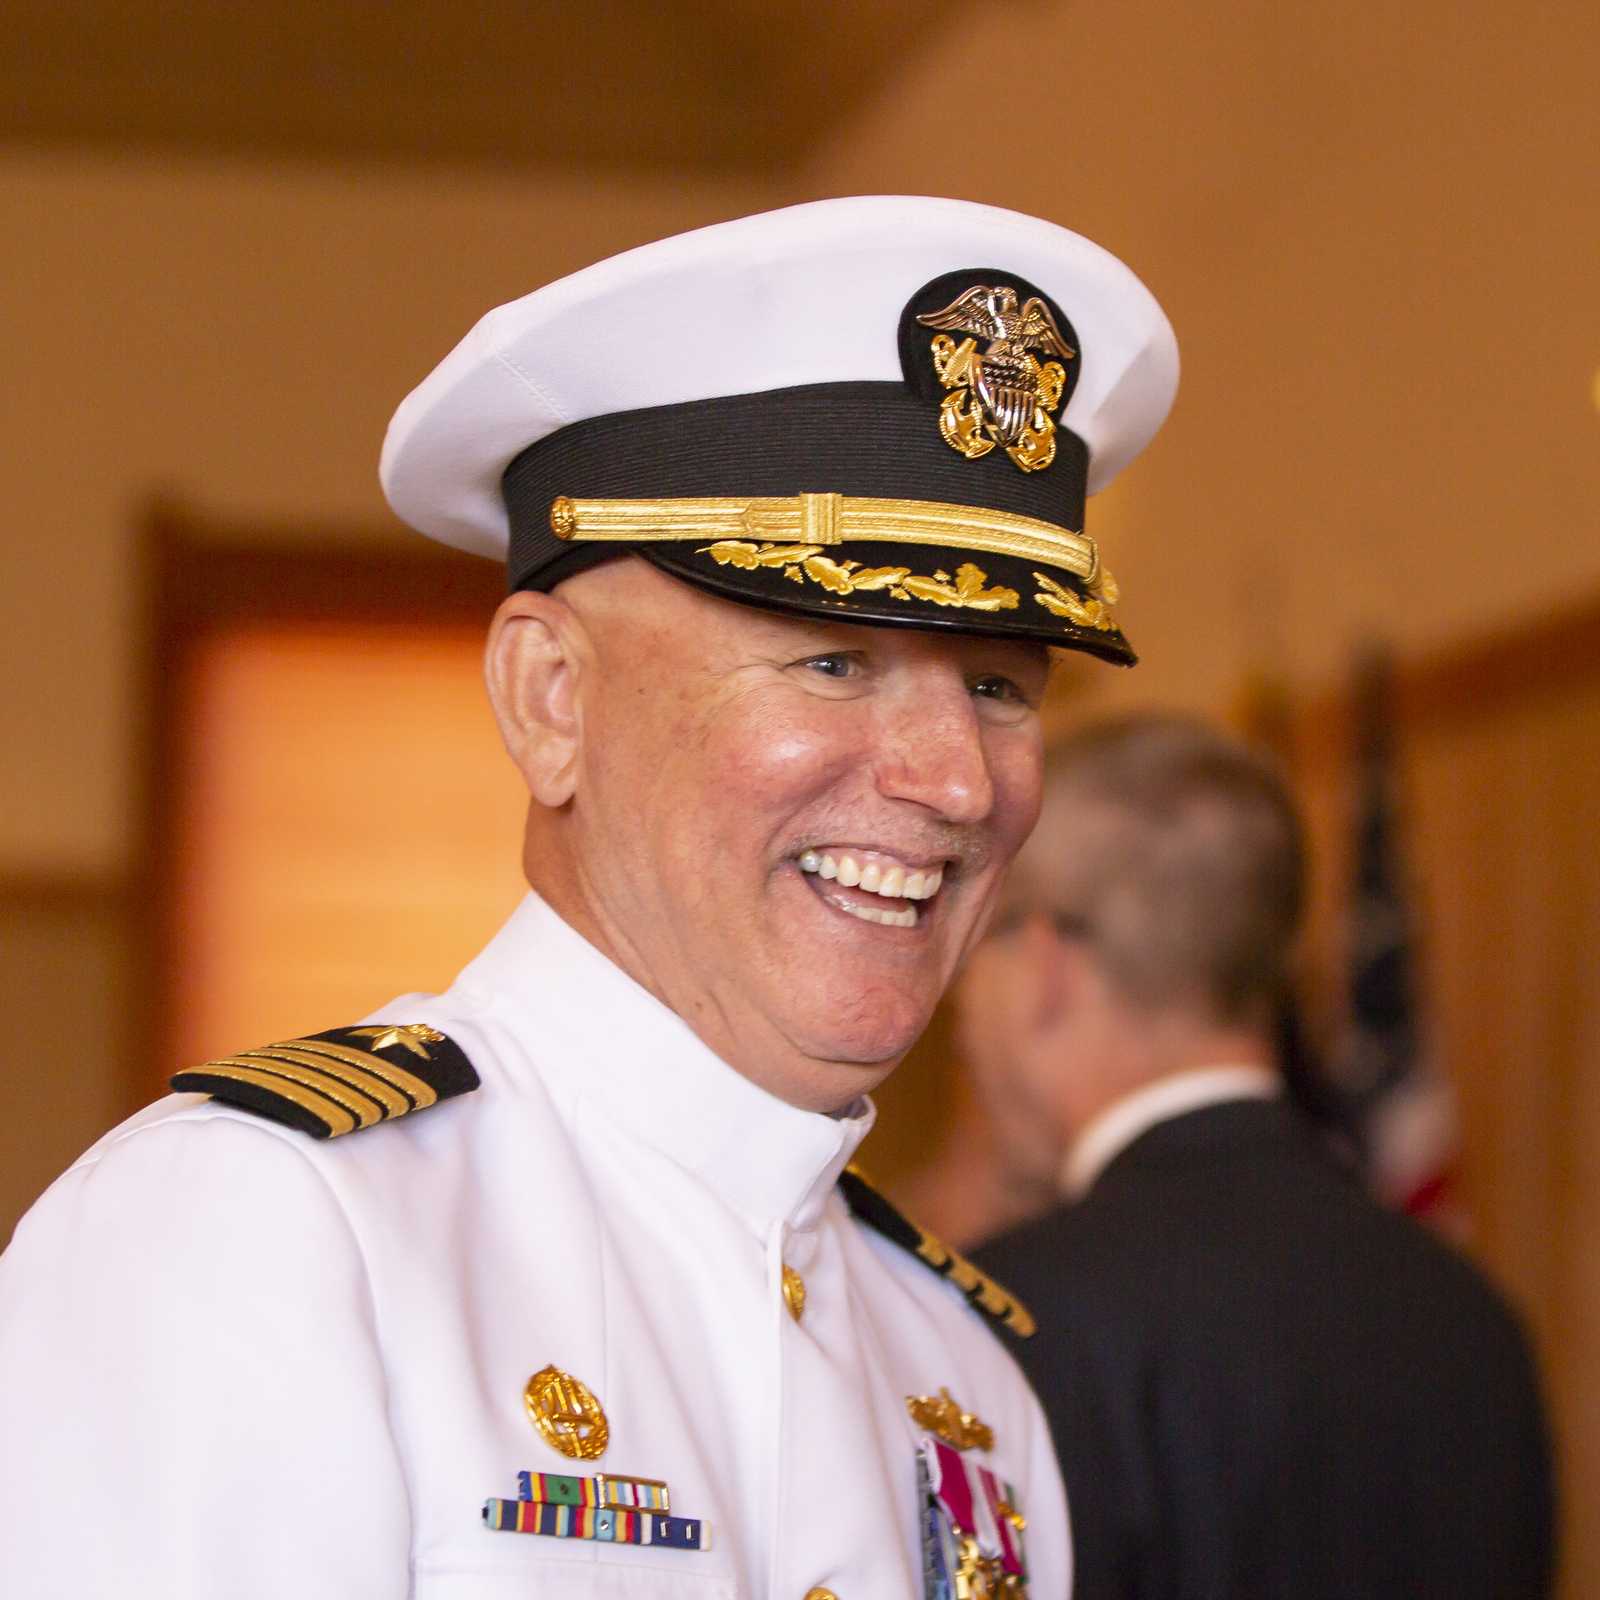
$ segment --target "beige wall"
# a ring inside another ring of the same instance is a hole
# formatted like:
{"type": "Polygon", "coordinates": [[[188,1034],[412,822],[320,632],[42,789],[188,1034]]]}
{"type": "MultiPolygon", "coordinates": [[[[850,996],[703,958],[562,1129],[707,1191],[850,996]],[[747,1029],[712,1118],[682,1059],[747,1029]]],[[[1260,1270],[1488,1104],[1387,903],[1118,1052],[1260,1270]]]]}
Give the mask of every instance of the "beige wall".
{"type": "Polygon", "coordinates": [[[1599,13],[1589,0],[1530,5],[1239,0],[1225,7],[975,0],[964,21],[910,56],[867,113],[833,128],[801,175],[710,181],[694,173],[643,178],[208,163],[0,149],[1,440],[9,537],[0,542],[6,750],[0,769],[0,880],[89,885],[90,900],[5,932],[0,1001],[30,1017],[0,1085],[0,1235],[41,1182],[119,1107],[108,1036],[74,1037],[71,1075],[48,1049],[109,992],[94,885],[115,888],[130,868],[133,757],[142,733],[134,676],[133,527],[144,497],[162,487],[234,520],[390,530],[374,480],[377,446],[391,406],[484,308],[587,260],[664,232],[790,199],[873,189],[945,192],[1041,210],[1122,252],[1168,305],[1183,344],[1186,376],[1174,421],[1144,462],[1092,509],[1126,593],[1125,618],[1147,661],[1136,674],[1088,674],[1101,696],[1224,706],[1254,656],[1314,688],[1339,668],[1352,635],[1378,627],[1411,649],[1506,625],[1600,586],[1600,421],[1589,393],[1600,355],[1599,13]]]}
{"type": "MultiPolygon", "coordinates": [[[[1125,593],[1124,620],[1146,659],[1137,673],[1074,673],[1089,699],[1227,707],[1253,662],[1314,693],[1340,672],[1352,640],[1373,630],[1418,653],[1600,593],[1600,92],[1600,8],[1591,0],[1349,0],[1236,0],[1211,7],[1142,0],[969,0],[958,21],[912,52],[866,113],[833,125],[803,172],[745,179],[275,165],[0,149],[0,475],[9,535],[0,542],[0,692],[7,759],[1,762],[0,912],[0,1238],[51,1175],[127,1108],[122,1061],[139,1015],[127,964],[135,760],[144,732],[136,669],[135,537],[139,508],[160,488],[235,522],[400,539],[374,479],[378,445],[391,407],[485,308],[587,261],[660,234],[793,199],[870,190],[947,193],[1040,211],[1122,253],[1165,302],[1186,364],[1177,412],[1148,457],[1090,510],[1125,593]]],[[[1600,1460],[1596,1430],[1569,1394],[1573,1470],[1600,1460]]]]}
{"type": "Polygon", "coordinates": [[[375,483],[378,446],[393,406],[485,309],[595,258],[662,234],[782,200],[768,185],[562,177],[493,178],[447,171],[319,170],[38,155],[0,152],[0,337],[9,379],[0,389],[8,538],[0,542],[0,633],[7,655],[5,692],[8,748],[28,756],[0,763],[0,871],[120,873],[130,847],[127,773],[139,718],[129,671],[134,626],[132,533],[141,503],[158,488],[240,519],[395,529],[375,483]]]}
{"type": "Polygon", "coordinates": [[[864,119],[842,127],[807,178],[810,193],[879,189],[950,193],[1043,212],[1109,245],[1147,279],[1177,326],[1185,372],[1175,415],[1148,457],[1089,511],[1124,590],[1123,618],[1146,661],[1136,674],[1101,676],[1110,697],[1225,703],[1254,651],[1310,684],[1339,669],[1351,638],[1371,628],[1418,647],[1517,621],[1600,585],[1600,421],[1590,392],[1600,353],[1600,15],[1590,0],[1511,6],[1480,0],[1357,1],[1337,7],[1255,0],[1205,7],[1141,0],[1029,7],[988,0],[914,65],[864,119]]]}
{"type": "Polygon", "coordinates": [[[136,758],[147,709],[140,704],[136,540],[140,509],[161,489],[237,522],[260,518],[285,530],[411,538],[385,510],[375,479],[378,447],[392,407],[485,309],[588,261],[665,233],[785,200],[771,184],[559,176],[493,177],[450,171],[325,170],[10,151],[0,151],[0,346],[7,364],[0,395],[0,457],[8,535],[0,544],[0,630],[6,760],[0,763],[0,998],[11,1045],[0,1060],[0,1242],[48,1179],[128,1108],[127,1035],[141,1015],[127,989],[131,855],[136,845],[136,758]]]}
{"type": "MultiPolygon", "coordinates": [[[[1600,10],[1589,0],[1510,6],[1481,0],[1323,6],[1256,0],[1206,7],[1140,0],[1029,7],[980,0],[860,118],[840,128],[806,178],[809,194],[870,189],[952,193],[1048,214],[1110,246],[1145,278],[1174,319],[1185,364],[1177,410],[1148,456],[1089,511],[1123,591],[1122,618],[1145,659],[1137,672],[1075,674],[1076,691],[1092,705],[1162,702],[1223,711],[1253,666],[1281,675],[1308,697],[1327,690],[1361,637],[1379,633],[1418,657],[1600,596],[1600,10]]],[[[1521,884],[1527,850],[1499,839],[1493,870],[1469,849],[1442,862],[1440,841],[1464,842],[1445,789],[1426,797],[1445,806],[1414,853],[1439,920],[1432,953],[1455,964],[1432,988],[1449,1066],[1463,1092],[1469,1174],[1498,1158],[1496,1130],[1595,1080],[1595,1056],[1571,997],[1535,985],[1510,1001],[1525,1030],[1475,1078],[1473,976],[1507,970],[1506,939],[1531,936],[1509,922],[1497,883],[1504,872],[1521,884]]],[[[1550,1364],[1569,1493],[1566,1594],[1592,1593],[1600,1550],[1590,1514],[1599,1449],[1583,1274],[1531,1283],[1527,1233],[1507,1243],[1530,1204],[1575,1171],[1558,1140],[1517,1146],[1500,1189],[1479,1185],[1479,1249],[1531,1314],[1550,1364]]],[[[1536,917],[1538,948],[1592,952],[1593,883],[1573,877],[1536,917]]],[[[1499,756],[1508,786],[1540,784],[1551,760],[1546,735],[1531,724],[1499,756]]],[[[1551,1232],[1564,1241],[1592,1236],[1594,1212],[1568,1181],[1551,1232]]],[[[1575,733],[1573,761],[1600,764],[1600,725],[1575,733]]],[[[1541,789],[1541,861],[1564,820],[1541,789]]],[[[960,1151],[968,1183],[983,1154],[968,1134],[960,1151]]]]}
{"type": "Polygon", "coordinates": [[[130,530],[140,498],[161,486],[237,517],[388,527],[373,477],[377,444],[392,404],[482,309],[546,277],[658,233],[796,197],[863,190],[946,191],[1037,210],[1079,227],[1126,255],[1168,305],[1184,345],[1185,379],[1174,419],[1145,462],[1091,509],[1124,583],[1126,619],[1148,658],[1138,674],[1101,676],[1120,693],[1221,704],[1252,650],[1274,654],[1311,682],[1335,668],[1352,633],[1377,627],[1422,644],[1509,622],[1600,585],[1600,422],[1589,390],[1600,359],[1599,11],[1575,0],[1509,10],[1482,0],[1326,8],[1248,0],[1206,12],[1165,4],[1020,5],[989,0],[888,87],[867,116],[837,129],[809,170],[793,181],[481,176],[463,172],[240,166],[0,151],[0,339],[11,378],[0,390],[10,537],[0,544],[0,632],[7,658],[6,727],[28,759],[0,764],[0,870],[119,872],[130,844],[124,775],[137,725],[128,685],[130,530]]]}

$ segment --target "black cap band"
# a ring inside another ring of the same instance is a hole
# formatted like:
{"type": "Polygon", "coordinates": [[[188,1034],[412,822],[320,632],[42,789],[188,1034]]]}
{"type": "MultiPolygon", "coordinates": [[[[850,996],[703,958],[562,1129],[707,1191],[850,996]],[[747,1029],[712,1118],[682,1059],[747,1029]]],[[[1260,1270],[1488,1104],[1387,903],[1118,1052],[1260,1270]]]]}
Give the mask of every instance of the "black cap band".
{"type": "Polygon", "coordinates": [[[1088,452],[1079,437],[1057,425],[1057,456],[1049,472],[1021,473],[999,449],[980,460],[966,459],[946,445],[927,403],[899,382],[842,382],[786,388],[616,413],[572,423],[523,450],[507,467],[502,483],[510,522],[509,587],[544,589],[620,551],[615,545],[567,543],[553,535],[548,518],[555,499],[652,499],[789,496],[813,492],[937,502],[1007,511],[1073,530],[1082,529],[1088,452]]]}

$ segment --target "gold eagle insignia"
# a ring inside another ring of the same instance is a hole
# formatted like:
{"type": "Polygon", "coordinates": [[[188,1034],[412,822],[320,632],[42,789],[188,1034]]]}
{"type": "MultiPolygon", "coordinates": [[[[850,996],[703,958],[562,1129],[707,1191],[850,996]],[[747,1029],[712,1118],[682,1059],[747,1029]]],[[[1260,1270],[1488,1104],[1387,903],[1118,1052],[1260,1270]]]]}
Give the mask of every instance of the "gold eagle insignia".
{"type": "Polygon", "coordinates": [[[1022,471],[1039,471],[1051,465],[1056,453],[1054,412],[1060,404],[1066,381],[1066,370],[1057,360],[1040,361],[1034,352],[1070,362],[1077,353],[1066,343],[1047,304],[1032,295],[1019,307],[1017,291],[1008,285],[974,285],[942,310],[917,316],[917,321],[927,327],[969,334],[959,345],[949,331],[935,333],[931,346],[936,375],[947,391],[941,404],[939,426],[945,442],[969,459],[977,459],[1000,445],[1022,471]]]}

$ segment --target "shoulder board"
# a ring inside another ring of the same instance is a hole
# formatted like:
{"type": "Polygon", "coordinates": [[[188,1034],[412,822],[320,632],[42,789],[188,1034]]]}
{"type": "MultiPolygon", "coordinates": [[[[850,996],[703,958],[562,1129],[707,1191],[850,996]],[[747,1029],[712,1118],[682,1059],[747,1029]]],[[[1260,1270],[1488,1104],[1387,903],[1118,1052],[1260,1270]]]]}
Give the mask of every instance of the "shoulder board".
{"type": "Polygon", "coordinates": [[[1031,1338],[1037,1329],[1033,1316],[1021,1302],[970,1261],[907,1218],[876,1189],[853,1164],[840,1173],[839,1187],[852,1215],[910,1253],[959,1288],[971,1304],[992,1321],[1022,1338],[1031,1338]]]}
{"type": "Polygon", "coordinates": [[[438,1030],[422,1023],[339,1028],[226,1056],[176,1074],[169,1082],[173,1090],[203,1092],[222,1102],[323,1139],[357,1131],[476,1089],[480,1080],[463,1051],[438,1030]]]}

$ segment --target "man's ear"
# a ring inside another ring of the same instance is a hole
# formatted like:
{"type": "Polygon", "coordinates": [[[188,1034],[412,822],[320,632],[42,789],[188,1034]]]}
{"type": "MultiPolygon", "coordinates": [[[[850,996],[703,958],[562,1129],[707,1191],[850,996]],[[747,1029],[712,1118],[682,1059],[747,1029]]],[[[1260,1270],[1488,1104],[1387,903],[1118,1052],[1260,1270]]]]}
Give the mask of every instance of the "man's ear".
{"type": "Polygon", "coordinates": [[[563,806],[576,791],[581,732],[578,702],[579,681],[593,658],[586,630],[573,609],[554,595],[516,590],[499,606],[489,630],[485,660],[486,685],[503,740],[536,803],[552,808],[563,806]]]}
{"type": "Polygon", "coordinates": [[[1036,1028],[1047,1031],[1054,1027],[1071,1008],[1074,986],[1081,980],[1076,964],[1077,950],[1059,934],[1050,915],[1042,910],[1029,915],[1019,930],[1019,957],[1026,963],[1031,1020],[1036,1028]]]}

